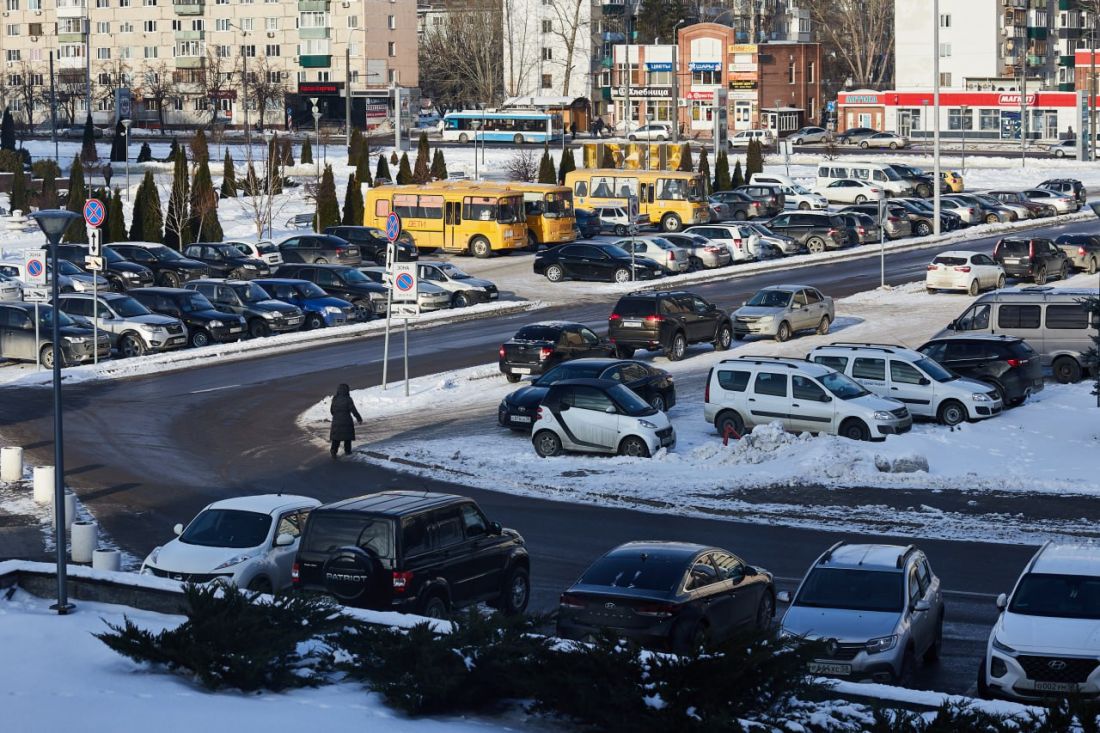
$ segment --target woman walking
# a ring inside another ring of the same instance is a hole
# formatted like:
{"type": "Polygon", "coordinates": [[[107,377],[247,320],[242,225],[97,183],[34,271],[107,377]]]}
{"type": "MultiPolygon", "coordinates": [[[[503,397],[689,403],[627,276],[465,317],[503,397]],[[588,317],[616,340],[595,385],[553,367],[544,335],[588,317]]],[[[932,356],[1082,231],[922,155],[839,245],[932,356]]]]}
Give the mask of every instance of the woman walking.
{"type": "Polygon", "coordinates": [[[355,430],[352,418],[362,425],[362,419],[351,398],[349,385],[341,383],[332,399],[330,410],[331,415],[330,438],[331,444],[330,453],[333,459],[337,458],[339,443],[343,443],[345,456],[351,453],[351,443],[355,438],[355,430]]]}

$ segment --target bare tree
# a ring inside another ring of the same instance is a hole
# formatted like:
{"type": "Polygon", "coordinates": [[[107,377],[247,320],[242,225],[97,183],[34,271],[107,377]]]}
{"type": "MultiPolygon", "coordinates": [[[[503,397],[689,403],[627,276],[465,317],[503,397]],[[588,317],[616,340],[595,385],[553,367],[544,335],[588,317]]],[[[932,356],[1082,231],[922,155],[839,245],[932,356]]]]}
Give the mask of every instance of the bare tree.
{"type": "Polygon", "coordinates": [[[168,101],[178,96],[179,88],[172,70],[163,62],[152,64],[145,64],[137,80],[139,86],[135,91],[135,96],[139,97],[146,102],[153,102],[156,108],[160,130],[164,134],[166,125],[165,108],[168,101]]]}
{"type": "Polygon", "coordinates": [[[543,5],[550,18],[550,34],[558,39],[564,54],[564,58],[551,60],[547,62],[562,67],[562,79],[561,94],[566,97],[570,96],[570,87],[573,71],[575,52],[578,41],[588,35],[591,22],[591,10],[584,10],[591,7],[591,2],[587,0],[546,0],[543,5]]]}
{"type": "MultiPolygon", "coordinates": [[[[243,195],[234,199],[251,219],[254,224],[257,237],[261,238],[272,228],[273,220],[278,216],[289,201],[289,197],[281,196],[283,183],[280,166],[279,151],[275,150],[275,158],[270,160],[271,145],[260,146],[264,152],[263,159],[256,161],[253,156],[253,148],[247,145],[245,170],[238,173],[238,181],[243,182],[243,195]]],[[[307,188],[307,200],[311,197],[307,188]]]]}
{"type": "Polygon", "coordinates": [[[263,132],[268,112],[279,110],[281,119],[288,87],[281,71],[265,56],[255,58],[250,64],[246,79],[242,68],[239,73],[245,103],[254,102],[257,109],[256,130],[263,132]]]}
{"type": "Polygon", "coordinates": [[[536,65],[534,55],[537,45],[533,41],[538,29],[534,27],[538,20],[527,13],[528,4],[522,0],[503,0],[503,43],[508,47],[508,64],[505,77],[505,95],[510,96],[519,95],[526,85],[528,76],[536,65]]]}
{"type": "Polygon", "coordinates": [[[427,29],[420,41],[420,85],[422,93],[443,109],[459,107],[469,103],[494,104],[501,100],[504,83],[504,71],[501,53],[503,12],[499,3],[473,2],[468,8],[452,10],[444,23],[427,29]]]}
{"type": "Polygon", "coordinates": [[[11,76],[17,83],[9,88],[15,99],[19,101],[23,111],[23,127],[25,131],[34,126],[34,118],[36,110],[44,100],[48,100],[48,94],[44,95],[43,89],[44,77],[43,67],[23,59],[11,76]]]}
{"type": "Polygon", "coordinates": [[[504,169],[509,178],[515,181],[532,182],[536,180],[539,171],[540,159],[532,149],[520,149],[504,164],[504,169]]]}
{"type": "MultiPolygon", "coordinates": [[[[197,83],[204,98],[216,102],[211,105],[209,125],[213,129],[217,119],[218,108],[216,101],[223,98],[235,90],[234,85],[235,72],[229,60],[208,51],[205,64],[198,74],[197,83]]],[[[242,99],[242,104],[247,100],[242,99]]]]}
{"type": "Polygon", "coordinates": [[[894,0],[807,0],[805,6],[809,10],[814,27],[827,52],[835,53],[841,67],[857,87],[882,88],[891,82],[893,73],[892,62],[894,43],[894,0]]]}
{"type": "Polygon", "coordinates": [[[113,59],[100,64],[96,72],[93,99],[107,102],[113,110],[116,90],[132,87],[133,81],[129,64],[123,59],[113,59]]]}
{"type": "Polygon", "coordinates": [[[85,98],[86,88],[84,72],[82,70],[62,69],[57,73],[55,85],[58,113],[67,119],[70,126],[75,125],[77,102],[85,98]]]}

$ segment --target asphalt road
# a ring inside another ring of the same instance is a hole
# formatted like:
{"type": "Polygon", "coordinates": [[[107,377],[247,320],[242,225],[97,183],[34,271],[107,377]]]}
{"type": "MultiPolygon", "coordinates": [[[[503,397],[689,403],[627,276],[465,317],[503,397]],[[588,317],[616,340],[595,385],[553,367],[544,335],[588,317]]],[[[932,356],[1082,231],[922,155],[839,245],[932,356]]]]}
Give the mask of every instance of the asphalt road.
{"type": "MultiPolygon", "coordinates": [[[[459,492],[475,497],[491,517],[524,533],[533,556],[533,608],[552,608],[559,592],[595,557],[620,542],[635,539],[681,539],[721,545],[774,572],[788,588],[820,551],[838,539],[912,541],[692,518],[533,499],[417,479],[360,462],[334,462],[294,426],[297,415],[345,381],[355,389],[379,383],[381,374],[382,338],[375,337],[292,352],[96,384],[77,384],[65,389],[66,478],[115,541],[140,557],[168,537],[175,522],[189,520],[206,502],[247,492],[298,492],[327,501],[396,487],[459,492]]],[[[921,672],[919,686],[964,693],[973,682],[982,643],[995,617],[994,595],[1009,588],[1033,548],[970,542],[918,540],[950,593],[945,662],[921,672]]],[[[533,319],[565,318],[603,325],[614,301],[594,290],[591,300],[539,312],[453,324],[415,331],[410,338],[410,368],[414,376],[484,363],[520,325],[533,319]]],[[[760,287],[779,282],[807,282],[838,298],[879,285],[879,260],[873,257],[823,265],[819,264],[702,285],[692,289],[726,307],[739,303],[760,287]]],[[[0,429],[7,444],[23,445],[33,461],[52,461],[51,393],[48,389],[0,388],[0,429]]],[[[895,284],[920,278],[935,249],[887,255],[888,282],[895,284]]],[[[1054,227],[1048,234],[1097,228],[1090,222],[1054,227]]],[[[967,243],[966,248],[990,249],[993,238],[967,243]]]]}

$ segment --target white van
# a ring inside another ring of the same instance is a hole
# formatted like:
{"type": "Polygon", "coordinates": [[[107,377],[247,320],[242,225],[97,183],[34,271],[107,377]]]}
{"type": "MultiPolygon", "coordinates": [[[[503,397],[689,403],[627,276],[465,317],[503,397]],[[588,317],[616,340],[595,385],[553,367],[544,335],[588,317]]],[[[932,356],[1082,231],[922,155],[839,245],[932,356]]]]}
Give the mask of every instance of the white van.
{"type": "Polygon", "coordinates": [[[785,196],[785,209],[813,210],[827,210],[828,204],[826,197],[811,191],[798,184],[790,177],[782,174],[764,173],[753,173],[749,183],[753,185],[772,185],[778,187],[785,196]]]}
{"type": "Polygon", "coordinates": [[[936,420],[950,426],[969,420],[985,419],[1001,413],[1003,405],[995,390],[986,383],[958,377],[924,354],[898,345],[836,342],[829,345],[816,347],[807,354],[807,359],[834,369],[850,377],[879,396],[892,398],[904,403],[913,415],[936,420]]]}
{"type": "Polygon", "coordinates": [[[728,137],[728,147],[731,149],[747,149],[750,141],[755,140],[764,146],[773,146],[775,143],[775,137],[773,131],[768,129],[751,129],[740,131],[728,137]]]}
{"type": "Polygon", "coordinates": [[[869,162],[856,162],[835,160],[823,162],[819,165],[815,187],[820,190],[839,180],[854,179],[873,184],[886,190],[891,197],[906,197],[914,194],[913,188],[888,164],[869,162]]]}

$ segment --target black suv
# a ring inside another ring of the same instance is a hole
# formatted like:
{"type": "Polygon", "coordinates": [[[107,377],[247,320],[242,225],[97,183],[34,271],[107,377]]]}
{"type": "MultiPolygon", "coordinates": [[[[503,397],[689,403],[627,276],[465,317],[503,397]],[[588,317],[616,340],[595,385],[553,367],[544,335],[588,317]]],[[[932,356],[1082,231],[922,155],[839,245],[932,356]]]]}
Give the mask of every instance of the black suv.
{"type": "Polygon", "coordinates": [[[1080,180],[1065,178],[1056,178],[1052,179],[1048,179],[1040,183],[1036,188],[1053,190],[1068,195],[1075,197],[1082,205],[1086,203],[1087,195],[1087,191],[1084,185],[1080,180]]]}
{"type": "Polygon", "coordinates": [[[919,168],[902,164],[888,164],[915,193],[918,196],[922,198],[929,198],[933,196],[934,192],[932,176],[919,168]]]}
{"type": "Polygon", "coordinates": [[[771,216],[780,213],[785,207],[785,196],[778,186],[758,184],[750,184],[737,187],[734,191],[744,194],[761,203],[765,208],[765,215],[771,216]]]}
{"type": "Polygon", "coordinates": [[[198,292],[205,296],[218,308],[244,317],[248,325],[250,335],[255,338],[301,329],[304,319],[302,311],[294,305],[275,299],[261,286],[245,280],[206,279],[189,282],[185,287],[198,292]]]}
{"type": "Polygon", "coordinates": [[[349,266],[326,264],[286,264],[278,266],[275,277],[307,280],[321,287],[328,295],[351,302],[355,308],[356,319],[365,321],[376,315],[384,315],[387,307],[387,289],[383,285],[373,282],[357,269],[349,266]]]}
{"type": "Polygon", "coordinates": [[[562,362],[583,357],[609,357],[615,354],[614,345],[596,335],[592,330],[580,323],[564,322],[539,322],[522,327],[514,336],[499,348],[499,368],[509,382],[517,382],[524,376],[542,374],[562,362]]]}
{"type": "Polygon", "coordinates": [[[854,231],[849,229],[845,221],[838,216],[826,213],[802,212],[781,213],[767,223],[768,228],[777,233],[792,238],[812,253],[819,253],[827,250],[857,245],[858,240],[854,231]]]}
{"type": "Polygon", "coordinates": [[[1020,239],[1012,238],[1005,238],[998,241],[994,248],[993,259],[1002,266],[1007,276],[1020,279],[1032,279],[1036,285],[1043,285],[1049,277],[1056,276],[1067,279],[1072,269],[1072,264],[1064,251],[1049,239],[1043,238],[1020,239]]]}
{"type": "MultiPolygon", "coordinates": [[[[155,282],[154,274],[149,268],[134,262],[128,261],[109,247],[102,247],[101,251],[104,262],[104,269],[98,273],[108,281],[112,290],[116,292],[124,292],[132,288],[153,286],[155,282]]],[[[86,268],[85,259],[89,253],[87,246],[79,244],[58,244],[57,249],[59,258],[69,261],[82,269],[86,268]]]]}
{"type": "Polygon", "coordinates": [[[307,234],[288,237],[277,244],[285,263],[314,263],[318,264],[333,263],[356,266],[361,264],[362,259],[358,246],[338,237],[324,234],[307,234]]]}
{"type": "Polygon", "coordinates": [[[662,350],[670,361],[682,360],[689,344],[705,342],[713,343],[716,349],[729,349],[733,339],[733,327],[728,313],[698,296],[684,291],[666,292],[635,292],[620,298],[609,318],[609,338],[620,358],[630,358],[637,349],[662,350]]]}
{"type": "Polygon", "coordinates": [[[454,609],[485,601],[506,614],[522,614],[529,601],[529,553],[520,534],[488,520],[473,499],[438,493],[403,491],[387,491],[323,505],[312,510],[299,546],[292,571],[292,582],[296,591],[329,593],[343,604],[374,609],[416,613],[435,618],[445,617],[454,609]]]}
{"type": "Polygon", "coordinates": [[[98,359],[109,359],[111,347],[108,334],[100,330],[96,339],[91,328],[82,327],[62,311],[55,311],[51,305],[41,304],[36,308],[34,304],[21,301],[0,301],[0,359],[34,362],[38,360],[44,368],[53,368],[52,319],[57,313],[61,341],[59,345],[62,367],[92,361],[98,351],[98,359]],[[35,322],[36,315],[38,319],[37,330],[35,322]]]}
{"type": "Polygon", "coordinates": [[[195,347],[205,346],[213,342],[223,343],[240,340],[245,333],[247,325],[244,318],[233,313],[216,309],[205,296],[192,290],[171,288],[147,288],[133,290],[127,293],[153,312],[178,318],[187,326],[190,344],[195,347]]]}
{"type": "Polygon", "coordinates": [[[1040,356],[1021,338],[1009,336],[976,334],[945,336],[933,339],[919,347],[918,351],[960,376],[985,382],[996,388],[1006,406],[1015,406],[1023,403],[1029,394],[1041,391],[1044,385],[1040,356]]]}
{"type": "MultiPolygon", "coordinates": [[[[359,247],[360,255],[363,260],[370,260],[383,267],[386,263],[386,250],[388,242],[383,232],[377,228],[364,226],[341,225],[328,227],[323,230],[323,234],[340,238],[359,247]]],[[[417,246],[406,238],[399,237],[396,242],[396,253],[397,261],[405,262],[417,260],[419,255],[417,246]]]]}
{"type": "Polygon", "coordinates": [[[239,280],[249,280],[270,275],[270,267],[265,261],[249,256],[233,245],[220,243],[197,243],[188,246],[184,251],[185,256],[204,263],[209,267],[211,277],[221,277],[239,280]]]}
{"type": "Polygon", "coordinates": [[[185,257],[175,250],[162,244],[141,242],[117,242],[110,245],[109,249],[126,259],[144,266],[152,271],[157,285],[167,288],[178,288],[181,284],[190,280],[209,276],[209,268],[204,263],[185,257]]]}

